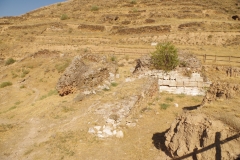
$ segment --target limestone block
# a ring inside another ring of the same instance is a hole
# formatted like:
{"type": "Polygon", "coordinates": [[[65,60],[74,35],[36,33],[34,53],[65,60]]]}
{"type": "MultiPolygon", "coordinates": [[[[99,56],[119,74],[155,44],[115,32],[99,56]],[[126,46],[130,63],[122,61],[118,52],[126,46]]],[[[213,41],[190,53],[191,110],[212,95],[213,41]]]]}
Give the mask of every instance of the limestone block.
{"type": "Polygon", "coordinates": [[[158,78],[163,79],[163,74],[161,73],[157,73],[158,78]]]}
{"type": "Polygon", "coordinates": [[[163,80],[162,79],[158,79],[158,85],[163,85],[163,80]]]}
{"type": "Polygon", "coordinates": [[[197,82],[198,83],[198,87],[201,88],[203,88],[204,84],[203,86],[203,82],[199,82],[201,81],[197,82]]]}
{"type": "Polygon", "coordinates": [[[183,87],[176,87],[175,95],[176,94],[184,94],[185,92],[185,88],[183,87]]]}
{"type": "Polygon", "coordinates": [[[179,87],[184,86],[184,81],[181,80],[177,80],[176,82],[176,86],[179,87]]]}
{"type": "Polygon", "coordinates": [[[176,80],[176,75],[170,75],[170,80],[176,80]]]}
{"type": "Polygon", "coordinates": [[[198,83],[196,82],[184,82],[184,86],[187,87],[197,87],[198,85],[198,83]]]}
{"type": "Polygon", "coordinates": [[[162,85],[168,86],[169,84],[169,80],[162,80],[162,85]]]}
{"type": "Polygon", "coordinates": [[[163,79],[165,80],[169,80],[170,76],[169,78],[169,75],[163,75],[163,79]]]}
{"type": "Polygon", "coordinates": [[[161,92],[168,90],[169,86],[160,86],[159,89],[160,93],[161,92]]]}
{"type": "Polygon", "coordinates": [[[197,77],[196,80],[198,82],[203,82],[203,78],[201,77],[197,77]]]}
{"type": "Polygon", "coordinates": [[[201,77],[199,73],[192,73],[192,77],[196,77],[195,78],[201,77]]]}
{"type": "Polygon", "coordinates": [[[176,87],[177,84],[175,80],[169,80],[169,84],[167,84],[171,87],[176,87]]]}
{"type": "Polygon", "coordinates": [[[169,87],[164,91],[171,93],[175,93],[176,89],[176,87],[169,87]]]}

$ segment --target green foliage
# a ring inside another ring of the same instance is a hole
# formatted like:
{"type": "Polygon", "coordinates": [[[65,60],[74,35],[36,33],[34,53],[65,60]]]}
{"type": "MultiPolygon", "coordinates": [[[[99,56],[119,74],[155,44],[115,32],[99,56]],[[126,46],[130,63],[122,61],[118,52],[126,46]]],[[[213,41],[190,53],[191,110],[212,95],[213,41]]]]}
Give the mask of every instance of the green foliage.
{"type": "Polygon", "coordinates": [[[111,85],[111,86],[116,87],[118,84],[116,82],[112,82],[111,85]]]}
{"type": "Polygon", "coordinates": [[[21,85],[20,88],[21,89],[26,88],[26,86],[25,85],[21,85]]]}
{"type": "Polygon", "coordinates": [[[64,14],[61,14],[63,15],[59,18],[62,20],[64,20],[69,19],[68,15],[64,14]]]}
{"type": "Polygon", "coordinates": [[[113,56],[111,56],[110,60],[113,62],[115,62],[117,58],[114,54],[113,56]]]}
{"type": "Polygon", "coordinates": [[[24,78],[30,71],[25,69],[22,70],[21,78],[24,78]]]}
{"type": "Polygon", "coordinates": [[[163,110],[166,110],[170,105],[165,103],[161,103],[163,104],[160,104],[160,108],[163,110]]]}
{"type": "Polygon", "coordinates": [[[103,91],[110,91],[110,89],[108,88],[104,88],[103,91]]]}
{"type": "Polygon", "coordinates": [[[7,81],[8,82],[3,82],[0,84],[0,88],[5,88],[3,87],[11,86],[13,84],[11,82],[7,81]]]}
{"type": "Polygon", "coordinates": [[[67,60],[63,62],[56,65],[55,66],[56,70],[57,68],[58,73],[61,73],[65,71],[65,70],[69,65],[70,64],[70,60],[67,60]]]}
{"type": "Polygon", "coordinates": [[[137,3],[136,0],[133,0],[129,2],[132,4],[136,4],[137,3]]]}
{"type": "Polygon", "coordinates": [[[51,90],[48,92],[49,93],[40,97],[40,100],[42,100],[48,97],[53,95],[57,95],[58,94],[57,90],[51,90]]]}
{"type": "Polygon", "coordinates": [[[138,10],[139,9],[135,8],[134,7],[133,12],[138,12],[138,10]]]}
{"type": "Polygon", "coordinates": [[[177,50],[173,44],[169,42],[164,42],[166,43],[161,43],[156,46],[156,51],[153,52],[151,58],[151,60],[153,64],[156,69],[161,69],[165,71],[169,71],[174,69],[178,64],[179,62],[178,57],[177,50]]]}
{"type": "Polygon", "coordinates": [[[175,99],[171,97],[167,97],[166,100],[166,101],[173,102],[174,100],[175,99]]]}
{"type": "Polygon", "coordinates": [[[91,9],[91,11],[98,11],[99,9],[99,7],[97,6],[92,6],[91,9]]]}
{"type": "Polygon", "coordinates": [[[5,65],[9,65],[15,63],[13,62],[17,61],[12,58],[10,58],[6,60],[5,65]]]}
{"type": "Polygon", "coordinates": [[[14,72],[13,71],[11,72],[12,76],[13,79],[19,76],[14,72]]]}

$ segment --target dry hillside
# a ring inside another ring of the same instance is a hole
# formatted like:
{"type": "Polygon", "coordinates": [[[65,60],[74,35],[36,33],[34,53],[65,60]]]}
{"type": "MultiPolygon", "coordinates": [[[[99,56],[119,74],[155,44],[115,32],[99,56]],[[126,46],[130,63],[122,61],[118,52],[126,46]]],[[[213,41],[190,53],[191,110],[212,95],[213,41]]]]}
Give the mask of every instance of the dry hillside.
{"type": "MultiPolygon", "coordinates": [[[[219,98],[215,101],[201,108],[197,107],[203,101],[203,96],[175,95],[163,92],[159,93],[155,80],[149,77],[139,78],[132,74],[136,63],[135,59],[148,54],[156,48],[150,44],[156,42],[170,41],[183,53],[196,54],[201,62],[203,55],[230,56],[236,61],[240,61],[240,31],[240,20],[231,18],[240,15],[240,0],[234,0],[110,0],[70,0],[65,2],[43,7],[20,16],[0,18],[0,160],[31,159],[100,159],[152,159],[156,160],[171,159],[175,156],[184,156],[190,149],[186,149],[179,154],[173,153],[169,154],[164,143],[164,135],[176,118],[186,112],[195,116],[199,113],[203,114],[199,119],[206,116],[229,129],[229,132],[223,130],[224,138],[230,137],[240,131],[240,119],[239,96],[236,92],[231,99],[219,98]],[[59,79],[64,80],[69,78],[72,84],[76,82],[69,72],[83,73],[81,85],[74,88],[65,88],[63,92],[65,96],[59,96],[56,87],[59,83],[59,79]],[[119,136],[100,137],[101,132],[111,124],[119,136]],[[89,134],[96,131],[97,126],[101,126],[104,129],[95,134],[89,134]],[[75,65],[71,64],[73,59],[80,59],[75,65]]],[[[239,73],[233,76],[227,76],[226,71],[231,67],[238,67],[240,63],[229,63],[227,57],[227,61],[216,61],[209,60],[203,63],[204,76],[211,81],[225,83],[240,84],[239,73]]],[[[234,149],[234,153],[224,150],[224,158],[235,159],[240,155],[240,150],[234,149]]],[[[240,142],[239,136],[233,139],[233,147],[237,148],[240,142]]],[[[215,153],[214,148],[209,155],[209,159],[214,159],[215,153]]],[[[176,133],[173,127],[169,136],[176,133]]],[[[206,158],[208,152],[204,152],[203,157],[206,158]]],[[[212,143],[209,139],[205,146],[212,143]]],[[[201,160],[201,155],[196,157],[201,160]]],[[[221,127],[215,130],[221,131],[221,127]]],[[[206,119],[206,124],[210,122],[206,119]]],[[[196,129],[199,133],[201,129],[196,129]]],[[[201,137],[201,133],[196,134],[201,137]]]]}

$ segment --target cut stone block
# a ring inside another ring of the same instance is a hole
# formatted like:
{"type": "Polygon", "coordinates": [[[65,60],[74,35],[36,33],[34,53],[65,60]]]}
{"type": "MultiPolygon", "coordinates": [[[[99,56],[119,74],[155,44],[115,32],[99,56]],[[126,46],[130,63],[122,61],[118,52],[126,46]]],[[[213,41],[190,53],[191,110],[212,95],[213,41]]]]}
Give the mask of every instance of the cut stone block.
{"type": "Polygon", "coordinates": [[[203,86],[203,82],[198,82],[198,86],[199,88],[203,88],[204,84],[203,86]]]}
{"type": "Polygon", "coordinates": [[[187,87],[197,87],[198,86],[197,82],[184,82],[184,86],[187,87]]]}
{"type": "Polygon", "coordinates": [[[203,82],[203,78],[201,77],[199,77],[195,79],[197,80],[195,81],[199,82],[203,82]]]}
{"type": "Polygon", "coordinates": [[[169,85],[171,87],[176,87],[177,84],[175,80],[169,80],[168,86],[169,85]]]}
{"type": "Polygon", "coordinates": [[[158,85],[163,85],[163,80],[161,79],[158,80],[158,85]]]}
{"type": "Polygon", "coordinates": [[[169,75],[164,75],[163,78],[165,80],[169,80],[170,76],[169,78],[169,75]]]}
{"type": "Polygon", "coordinates": [[[159,89],[160,92],[167,91],[169,88],[169,86],[160,86],[159,89]]]}
{"type": "Polygon", "coordinates": [[[176,94],[184,94],[185,92],[185,88],[183,87],[177,87],[175,93],[176,94]]]}
{"type": "Polygon", "coordinates": [[[177,87],[181,87],[184,86],[184,81],[182,81],[178,80],[177,82],[176,80],[176,85],[177,87]]]}
{"type": "Polygon", "coordinates": [[[199,73],[192,73],[192,77],[201,77],[199,73]]]}

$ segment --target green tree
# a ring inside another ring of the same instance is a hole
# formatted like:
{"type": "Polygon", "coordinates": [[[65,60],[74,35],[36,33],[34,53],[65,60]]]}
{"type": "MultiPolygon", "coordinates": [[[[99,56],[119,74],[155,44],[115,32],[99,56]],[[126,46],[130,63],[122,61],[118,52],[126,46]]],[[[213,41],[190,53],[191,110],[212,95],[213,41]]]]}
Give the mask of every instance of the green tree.
{"type": "Polygon", "coordinates": [[[179,62],[178,57],[177,50],[174,45],[170,42],[163,42],[165,43],[161,43],[156,46],[156,51],[153,52],[151,58],[151,62],[152,60],[153,66],[157,69],[161,69],[165,71],[169,71],[175,69],[179,62]]]}

